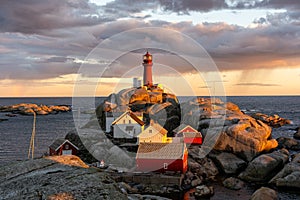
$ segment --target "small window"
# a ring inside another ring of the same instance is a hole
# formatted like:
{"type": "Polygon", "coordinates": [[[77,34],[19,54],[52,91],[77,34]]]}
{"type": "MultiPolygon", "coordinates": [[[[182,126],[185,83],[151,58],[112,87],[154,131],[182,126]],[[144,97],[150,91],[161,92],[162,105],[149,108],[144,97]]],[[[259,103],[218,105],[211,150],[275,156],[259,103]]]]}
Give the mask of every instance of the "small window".
{"type": "Polygon", "coordinates": [[[65,149],[69,149],[69,145],[67,143],[65,146],[65,149]]]}
{"type": "Polygon", "coordinates": [[[125,118],[123,121],[123,124],[125,124],[125,118]]]}
{"type": "Polygon", "coordinates": [[[149,129],[149,133],[152,133],[152,129],[149,129]]]}
{"type": "Polygon", "coordinates": [[[164,163],[164,169],[168,169],[168,163],[164,163]]]}
{"type": "Polygon", "coordinates": [[[129,124],[131,124],[131,120],[129,120],[129,124]]]}

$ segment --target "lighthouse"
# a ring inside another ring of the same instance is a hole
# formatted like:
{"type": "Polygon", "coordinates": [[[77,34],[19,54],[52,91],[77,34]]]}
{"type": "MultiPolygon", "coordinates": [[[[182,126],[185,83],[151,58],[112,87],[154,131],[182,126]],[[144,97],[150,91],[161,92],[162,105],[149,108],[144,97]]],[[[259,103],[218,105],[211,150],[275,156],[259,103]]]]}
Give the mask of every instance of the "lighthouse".
{"type": "Polygon", "coordinates": [[[149,87],[150,85],[150,88],[153,84],[152,75],[152,64],[153,66],[152,60],[152,56],[147,50],[147,52],[143,57],[143,64],[144,68],[143,81],[144,85],[149,87]]]}

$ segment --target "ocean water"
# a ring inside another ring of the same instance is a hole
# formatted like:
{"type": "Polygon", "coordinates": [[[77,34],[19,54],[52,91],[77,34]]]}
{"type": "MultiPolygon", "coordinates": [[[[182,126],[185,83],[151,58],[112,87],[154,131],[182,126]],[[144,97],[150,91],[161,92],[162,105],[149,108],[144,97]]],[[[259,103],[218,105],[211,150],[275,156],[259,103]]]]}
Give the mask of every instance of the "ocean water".
{"type": "MultiPolygon", "coordinates": [[[[300,126],[300,96],[268,96],[264,97],[260,96],[251,96],[249,97],[227,97],[227,101],[230,101],[238,105],[240,109],[248,113],[252,113],[259,112],[269,114],[277,114],[282,117],[292,120],[294,124],[285,126],[277,129],[273,129],[273,136],[276,138],[282,136],[292,137],[296,128],[300,126]]],[[[22,160],[27,159],[30,139],[32,130],[33,118],[32,116],[25,116],[19,115],[16,117],[8,117],[4,115],[7,113],[0,113],[0,119],[6,118],[9,121],[0,122],[0,165],[6,163],[17,160],[22,160]]],[[[48,151],[48,147],[56,138],[63,137],[70,131],[75,129],[75,126],[72,112],[67,112],[54,115],[37,116],[36,126],[35,149],[35,157],[41,156],[48,151]]],[[[21,103],[30,103],[50,105],[72,105],[72,98],[0,98],[0,106],[21,103]]],[[[94,106],[83,103],[82,111],[90,111],[94,106]]],[[[103,100],[102,96],[95,99],[96,106],[103,100]]],[[[184,101],[191,97],[179,97],[179,101],[184,101]]],[[[75,109],[74,112],[78,112],[75,109]]]]}

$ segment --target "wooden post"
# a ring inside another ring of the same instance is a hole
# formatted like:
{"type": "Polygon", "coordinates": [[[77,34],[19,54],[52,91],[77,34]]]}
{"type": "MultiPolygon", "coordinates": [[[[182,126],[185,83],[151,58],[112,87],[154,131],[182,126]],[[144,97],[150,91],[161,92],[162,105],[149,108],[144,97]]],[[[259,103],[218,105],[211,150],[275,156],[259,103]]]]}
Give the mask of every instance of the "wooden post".
{"type": "Polygon", "coordinates": [[[28,159],[30,158],[30,154],[31,152],[31,157],[33,160],[34,156],[34,140],[35,136],[36,122],[36,114],[37,113],[33,112],[34,118],[33,123],[33,127],[31,137],[30,144],[28,152],[28,159]]]}

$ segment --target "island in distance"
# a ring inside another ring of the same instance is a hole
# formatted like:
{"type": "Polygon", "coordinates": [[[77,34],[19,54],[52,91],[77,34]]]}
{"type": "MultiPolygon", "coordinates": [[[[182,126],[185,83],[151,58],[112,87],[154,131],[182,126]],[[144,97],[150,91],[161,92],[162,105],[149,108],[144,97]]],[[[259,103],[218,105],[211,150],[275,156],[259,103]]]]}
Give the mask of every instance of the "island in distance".
{"type": "Polygon", "coordinates": [[[13,117],[16,115],[14,114],[29,115],[34,115],[34,113],[38,115],[45,115],[52,114],[56,114],[60,112],[67,112],[71,111],[71,106],[65,105],[53,105],[49,106],[45,105],[40,105],[28,103],[22,103],[13,105],[5,106],[1,106],[0,108],[0,112],[8,112],[13,114],[7,114],[8,117],[13,117]]]}

